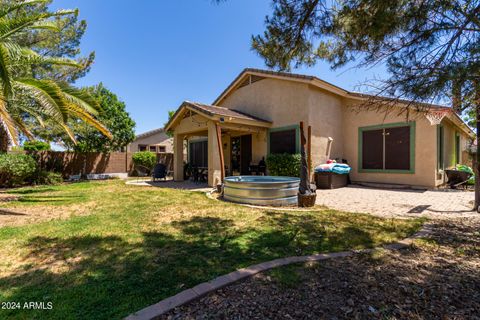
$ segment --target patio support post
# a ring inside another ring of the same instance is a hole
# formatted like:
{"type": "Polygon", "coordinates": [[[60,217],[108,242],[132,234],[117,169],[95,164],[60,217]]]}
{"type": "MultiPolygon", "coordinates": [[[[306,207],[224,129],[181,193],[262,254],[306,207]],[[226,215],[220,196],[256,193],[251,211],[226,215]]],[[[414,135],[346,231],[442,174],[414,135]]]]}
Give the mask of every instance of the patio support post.
{"type": "Polygon", "coordinates": [[[221,179],[220,183],[222,183],[224,182],[225,174],[225,165],[223,149],[221,133],[221,127],[217,124],[215,124],[217,135],[216,134],[218,149],[218,153],[219,151],[221,174],[220,179],[221,179]]]}
{"type": "Polygon", "coordinates": [[[185,136],[180,134],[174,134],[174,140],[173,144],[174,150],[174,157],[173,161],[174,173],[174,181],[183,181],[184,179],[184,172],[183,145],[183,141],[185,136]]]}
{"type": "Polygon", "coordinates": [[[208,186],[214,186],[219,183],[221,183],[221,164],[219,151],[222,146],[220,140],[220,146],[217,137],[218,132],[217,129],[217,125],[214,121],[209,121],[208,124],[208,186]]]}
{"type": "Polygon", "coordinates": [[[310,183],[312,180],[312,156],[311,147],[312,129],[310,125],[308,126],[307,141],[307,152],[308,170],[308,182],[310,183]]]}

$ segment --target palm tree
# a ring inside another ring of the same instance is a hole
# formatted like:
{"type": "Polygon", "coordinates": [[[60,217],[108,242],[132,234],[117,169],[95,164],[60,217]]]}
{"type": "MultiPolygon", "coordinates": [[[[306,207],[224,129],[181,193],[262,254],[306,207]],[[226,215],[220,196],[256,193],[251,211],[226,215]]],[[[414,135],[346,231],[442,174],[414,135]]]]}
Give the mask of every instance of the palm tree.
{"type": "Polygon", "coordinates": [[[27,32],[37,29],[43,29],[58,30],[53,18],[78,13],[71,10],[62,10],[54,12],[36,13],[26,15],[16,14],[22,10],[28,10],[31,6],[44,5],[49,0],[26,0],[24,1],[13,1],[8,4],[2,4],[0,11],[0,152],[7,150],[9,144],[17,144],[19,132],[23,133],[28,139],[32,137],[24,120],[26,116],[37,120],[40,125],[47,119],[63,128],[71,139],[75,141],[74,136],[67,124],[68,119],[77,118],[94,127],[107,136],[111,137],[110,133],[95,117],[101,109],[98,103],[84,90],[75,88],[66,83],[45,79],[37,79],[30,75],[33,66],[42,65],[62,65],[74,67],[81,67],[75,60],[55,57],[45,57],[30,49],[20,46],[16,40],[27,32]]]}

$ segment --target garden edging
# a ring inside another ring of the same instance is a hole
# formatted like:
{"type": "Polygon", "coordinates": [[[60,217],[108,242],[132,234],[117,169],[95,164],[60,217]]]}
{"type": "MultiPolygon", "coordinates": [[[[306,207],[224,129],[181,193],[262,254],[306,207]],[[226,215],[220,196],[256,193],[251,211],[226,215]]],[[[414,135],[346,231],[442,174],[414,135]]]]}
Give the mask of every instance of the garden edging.
{"type": "Polygon", "coordinates": [[[412,244],[415,239],[422,238],[431,233],[431,227],[428,225],[424,225],[421,230],[409,237],[394,243],[375,248],[328,253],[317,254],[304,256],[293,256],[285,258],[280,258],[236,270],[225,275],[220,276],[208,282],[204,282],[161,301],[136,312],[126,317],[125,320],[146,320],[154,319],[177,307],[192,301],[221,288],[243,279],[264,271],[278,267],[294,263],[318,261],[336,258],[348,257],[361,253],[368,253],[378,249],[397,250],[404,248],[412,244]]]}

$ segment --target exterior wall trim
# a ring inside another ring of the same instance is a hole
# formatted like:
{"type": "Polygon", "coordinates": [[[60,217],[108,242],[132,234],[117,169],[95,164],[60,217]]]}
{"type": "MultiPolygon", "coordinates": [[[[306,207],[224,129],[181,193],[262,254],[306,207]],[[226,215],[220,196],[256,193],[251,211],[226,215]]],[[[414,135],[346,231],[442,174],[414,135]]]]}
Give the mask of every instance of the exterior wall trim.
{"type": "Polygon", "coordinates": [[[415,172],[415,141],[416,135],[415,133],[416,125],[415,121],[410,121],[408,122],[401,122],[367,126],[358,128],[358,167],[357,171],[360,173],[391,173],[414,174],[415,172]],[[389,128],[398,127],[402,127],[405,126],[410,126],[410,170],[374,169],[362,169],[363,167],[362,159],[363,159],[362,149],[363,143],[363,131],[389,128]]]}
{"type": "Polygon", "coordinates": [[[442,124],[438,124],[436,129],[437,141],[437,154],[436,152],[437,157],[436,161],[437,165],[437,171],[442,173],[445,168],[445,144],[444,127],[442,124]]]}

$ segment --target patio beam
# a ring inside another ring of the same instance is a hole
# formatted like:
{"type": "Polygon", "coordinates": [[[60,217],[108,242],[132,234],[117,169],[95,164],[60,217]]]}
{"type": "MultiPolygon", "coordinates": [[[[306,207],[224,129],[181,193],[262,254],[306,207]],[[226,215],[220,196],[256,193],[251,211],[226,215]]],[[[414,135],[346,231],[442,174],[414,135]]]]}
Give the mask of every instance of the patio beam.
{"type": "Polygon", "coordinates": [[[248,125],[229,124],[223,123],[219,123],[219,125],[222,129],[249,133],[256,134],[261,132],[266,131],[266,128],[250,126],[248,125]]]}

